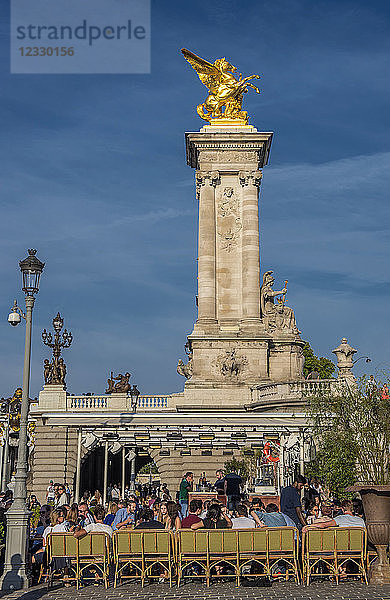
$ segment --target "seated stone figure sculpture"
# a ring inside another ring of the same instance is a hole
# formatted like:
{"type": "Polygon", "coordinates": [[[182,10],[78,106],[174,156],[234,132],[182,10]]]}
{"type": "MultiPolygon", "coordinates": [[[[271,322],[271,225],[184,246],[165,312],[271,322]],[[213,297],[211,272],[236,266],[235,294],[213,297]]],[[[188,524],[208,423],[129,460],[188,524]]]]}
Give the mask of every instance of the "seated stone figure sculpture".
{"type": "Polygon", "coordinates": [[[285,283],[285,287],[278,291],[272,289],[275,281],[273,275],[273,271],[268,271],[264,273],[260,299],[261,301],[261,314],[268,331],[272,332],[276,330],[297,335],[300,333],[297,327],[293,310],[285,304],[285,298],[287,291],[287,280],[285,283]],[[275,298],[278,300],[275,305],[275,298]]]}

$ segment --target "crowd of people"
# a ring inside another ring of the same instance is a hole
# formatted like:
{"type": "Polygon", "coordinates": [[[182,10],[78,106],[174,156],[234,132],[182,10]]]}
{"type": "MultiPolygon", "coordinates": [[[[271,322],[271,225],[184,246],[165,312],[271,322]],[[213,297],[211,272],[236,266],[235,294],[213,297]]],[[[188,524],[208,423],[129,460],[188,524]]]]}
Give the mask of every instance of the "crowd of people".
{"type": "MultiPolygon", "coordinates": [[[[111,537],[114,531],[126,529],[165,529],[173,532],[183,529],[250,529],[260,527],[275,527],[294,526],[301,532],[311,528],[321,528],[341,526],[365,526],[362,504],[360,500],[344,500],[330,499],[317,481],[307,482],[303,476],[297,475],[291,485],[281,488],[280,503],[256,497],[249,498],[242,494],[242,479],[236,472],[226,473],[218,469],[213,487],[216,497],[202,501],[197,498],[189,499],[195,483],[193,472],[185,472],[174,500],[166,485],[156,488],[144,488],[132,494],[127,486],[123,499],[117,485],[110,486],[107,503],[104,507],[101,493],[97,490],[92,494],[86,492],[79,503],[70,503],[71,491],[66,484],[56,484],[51,480],[47,489],[45,505],[40,505],[35,495],[31,495],[28,502],[29,508],[35,516],[35,522],[31,521],[30,540],[30,549],[33,565],[39,566],[46,561],[46,537],[52,532],[70,532],[78,539],[92,532],[104,532],[111,537]]],[[[0,509],[4,514],[12,504],[12,491],[0,494],[0,509]]]]}

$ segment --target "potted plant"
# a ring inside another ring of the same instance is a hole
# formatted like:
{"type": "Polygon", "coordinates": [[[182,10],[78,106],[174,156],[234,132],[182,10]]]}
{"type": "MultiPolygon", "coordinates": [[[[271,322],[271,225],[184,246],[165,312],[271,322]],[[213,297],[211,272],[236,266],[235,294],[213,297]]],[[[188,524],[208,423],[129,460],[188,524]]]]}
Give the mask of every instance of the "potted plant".
{"type": "Polygon", "coordinates": [[[339,378],[329,392],[322,392],[311,397],[309,403],[313,432],[318,444],[320,453],[325,443],[327,452],[334,446],[335,454],[339,453],[340,445],[347,447],[355,467],[355,484],[347,487],[346,491],[361,493],[366,520],[368,539],[376,548],[379,558],[374,562],[370,571],[370,582],[375,583],[390,583],[390,565],[387,556],[387,549],[390,537],[390,417],[389,382],[365,376],[358,381],[339,378]]]}

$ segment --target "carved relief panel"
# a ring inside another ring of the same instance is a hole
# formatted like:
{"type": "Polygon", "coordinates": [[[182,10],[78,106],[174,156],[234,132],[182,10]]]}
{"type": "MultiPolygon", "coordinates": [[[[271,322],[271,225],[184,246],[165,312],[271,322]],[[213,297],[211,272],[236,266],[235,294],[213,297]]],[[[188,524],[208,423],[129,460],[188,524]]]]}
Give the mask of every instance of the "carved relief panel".
{"type": "Polygon", "coordinates": [[[217,195],[217,203],[218,225],[217,229],[220,240],[220,245],[221,249],[230,252],[237,246],[241,233],[242,228],[240,199],[233,187],[229,186],[230,187],[222,187],[218,198],[217,195]]]}

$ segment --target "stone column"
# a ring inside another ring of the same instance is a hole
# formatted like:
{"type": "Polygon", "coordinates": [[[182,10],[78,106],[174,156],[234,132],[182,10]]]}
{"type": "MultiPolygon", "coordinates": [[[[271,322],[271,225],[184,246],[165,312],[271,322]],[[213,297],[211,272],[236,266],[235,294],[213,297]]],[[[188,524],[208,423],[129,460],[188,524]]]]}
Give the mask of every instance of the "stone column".
{"type": "Polygon", "coordinates": [[[4,453],[2,459],[2,469],[1,486],[1,490],[5,490],[9,482],[9,422],[6,425],[6,434],[4,440],[4,453]]]}
{"type": "Polygon", "coordinates": [[[32,459],[32,476],[29,485],[29,492],[36,494],[38,499],[41,503],[45,502],[46,491],[48,483],[51,479],[56,482],[65,482],[65,474],[69,483],[73,483],[77,465],[77,461],[78,433],[77,428],[70,428],[67,437],[66,427],[62,426],[49,426],[43,425],[37,422],[35,433],[35,444],[32,459]],[[68,436],[68,444],[65,443],[68,436]],[[65,472],[65,464],[67,465],[65,472]]]}
{"type": "Polygon", "coordinates": [[[253,324],[258,324],[260,320],[260,270],[259,247],[259,225],[258,202],[258,193],[262,175],[261,171],[255,171],[249,172],[241,171],[239,174],[239,180],[243,190],[242,213],[243,226],[242,241],[242,319],[244,323],[253,324]]]}
{"type": "Polygon", "coordinates": [[[201,324],[214,323],[216,320],[216,248],[215,207],[215,186],[219,181],[219,172],[207,172],[197,171],[196,175],[197,193],[199,200],[199,232],[198,255],[198,318],[197,322],[201,324]]]}

